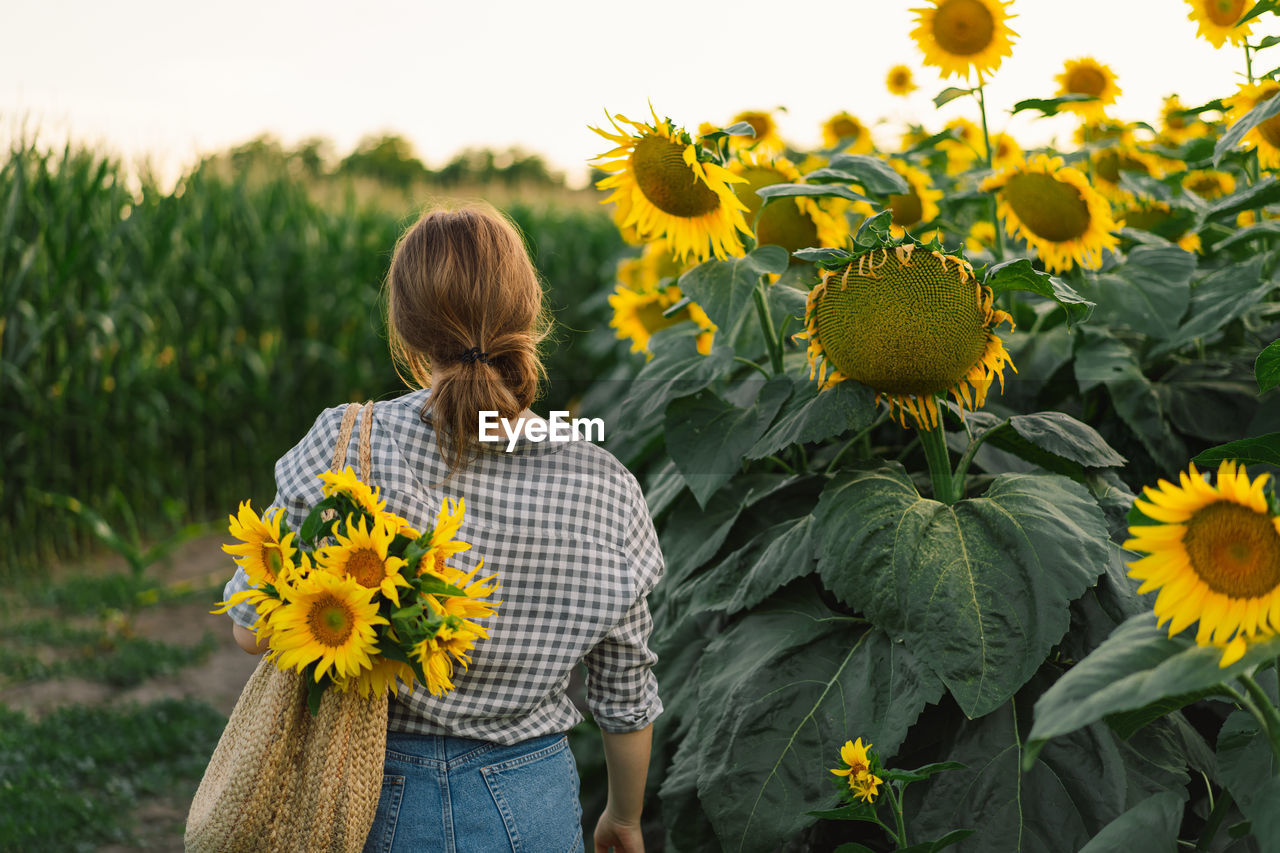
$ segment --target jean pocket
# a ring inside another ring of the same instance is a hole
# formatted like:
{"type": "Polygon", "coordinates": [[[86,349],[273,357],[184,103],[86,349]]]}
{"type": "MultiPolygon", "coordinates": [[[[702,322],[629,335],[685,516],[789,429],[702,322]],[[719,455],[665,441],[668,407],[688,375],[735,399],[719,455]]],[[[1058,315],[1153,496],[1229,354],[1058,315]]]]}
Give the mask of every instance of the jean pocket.
{"type": "Polygon", "coordinates": [[[361,853],[389,853],[393,843],[405,785],[405,776],[384,775],[379,799],[374,819],[370,831],[361,853]]]}
{"type": "Polygon", "coordinates": [[[538,853],[583,850],[583,844],[577,768],[565,738],[556,744],[528,755],[480,768],[483,778],[502,816],[513,851],[534,851],[538,853]]]}

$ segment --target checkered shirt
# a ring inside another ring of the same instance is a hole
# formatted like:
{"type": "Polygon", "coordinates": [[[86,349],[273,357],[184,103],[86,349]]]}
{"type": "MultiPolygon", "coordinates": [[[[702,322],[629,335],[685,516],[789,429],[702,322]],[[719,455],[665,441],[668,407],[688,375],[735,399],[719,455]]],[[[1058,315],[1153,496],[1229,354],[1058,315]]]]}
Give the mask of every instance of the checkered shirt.
{"type": "MultiPolygon", "coordinates": [[[[465,520],[457,537],[473,546],[451,558],[455,566],[469,572],[483,558],[482,576],[496,572],[500,586],[495,595],[502,603],[493,618],[484,621],[490,635],[477,641],[468,670],[455,669],[455,691],[434,698],[424,688],[402,689],[390,702],[389,730],[464,737],[506,744],[568,730],[583,718],[566,694],[572,669],[586,662],[587,705],[602,731],[621,732],[643,729],[663,711],[652,667],[658,658],[647,646],[653,623],[645,598],[664,572],[664,561],[642,491],[633,475],[607,451],[585,440],[539,443],[522,436],[510,453],[505,437],[449,479],[432,430],[418,415],[430,392],[424,389],[375,404],[372,421],[370,479],[392,511],[420,530],[432,529],[444,498],[465,499],[465,520]]],[[[318,475],[330,465],[344,407],[323,410],[308,434],[275,464],[277,495],[271,509],[283,506],[288,524],[295,530],[323,495],[318,475]]],[[[235,623],[249,628],[258,618],[253,606],[243,603],[227,611],[235,623]]],[[[358,472],[359,419],[348,447],[347,464],[358,472]]],[[[224,589],[224,600],[249,585],[240,568],[224,589]]]]}

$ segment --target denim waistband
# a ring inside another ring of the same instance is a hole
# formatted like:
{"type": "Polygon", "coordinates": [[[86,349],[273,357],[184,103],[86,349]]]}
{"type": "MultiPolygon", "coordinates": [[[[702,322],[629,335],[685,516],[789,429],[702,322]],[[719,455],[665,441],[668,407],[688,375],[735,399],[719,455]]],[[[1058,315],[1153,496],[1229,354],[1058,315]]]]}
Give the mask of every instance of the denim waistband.
{"type": "Polygon", "coordinates": [[[479,758],[496,761],[505,761],[552,747],[567,739],[563,732],[533,738],[511,745],[460,737],[416,734],[388,731],[386,745],[387,752],[400,759],[417,763],[451,767],[468,763],[479,758]]]}

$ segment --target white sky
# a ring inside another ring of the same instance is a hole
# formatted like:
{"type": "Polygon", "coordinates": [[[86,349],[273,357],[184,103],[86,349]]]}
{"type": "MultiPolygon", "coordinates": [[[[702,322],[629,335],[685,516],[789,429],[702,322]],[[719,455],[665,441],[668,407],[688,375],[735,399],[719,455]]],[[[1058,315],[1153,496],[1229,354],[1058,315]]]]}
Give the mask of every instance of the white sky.
{"type": "MultiPolygon", "coordinates": [[[[427,165],[438,168],[463,146],[522,147],[542,154],[576,181],[586,178],[586,161],[610,146],[586,128],[604,121],[604,109],[638,119],[647,116],[649,103],[693,131],[704,120],[724,125],[738,110],[788,107],[777,119],[786,138],[803,147],[818,145],[822,120],[844,108],[868,122],[891,119],[878,133],[895,145],[900,122],[912,118],[935,130],[958,114],[977,119],[975,104],[967,97],[935,111],[930,98],[948,84],[924,67],[910,34],[919,0],[801,0],[725,3],[661,0],[628,3],[509,0],[467,3],[462,0],[220,0],[214,4],[175,0],[5,0],[0,9],[0,137],[14,135],[25,120],[47,145],[71,140],[106,147],[132,161],[149,154],[168,177],[200,155],[270,131],[288,145],[312,135],[328,136],[343,155],[365,134],[390,130],[411,138],[427,165]],[[907,99],[890,96],[883,85],[887,69],[898,62],[912,66],[921,89],[907,99]]],[[[1063,61],[1088,54],[1113,68],[1123,91],[1115,115],[1155,122],[1162,95],[1178,92],[1189,107],[1232,92],[1244,69],[1243,51],[1198,40],[1184,0],[1014,0],[1010,25],[1020,36],[987,90],[992,131],[1008,127],[1024,145],[1069,138],[1073,120],[1007,116],[1015,100],[1054,96],[1063,61]]],[[[1256,56],[1255,73],[1280,65],[1279,45],[1256,56]]],[[[1266,14],[1254,28],[1255,37],[1280,32],[1280,21],[1266,14]]]]}

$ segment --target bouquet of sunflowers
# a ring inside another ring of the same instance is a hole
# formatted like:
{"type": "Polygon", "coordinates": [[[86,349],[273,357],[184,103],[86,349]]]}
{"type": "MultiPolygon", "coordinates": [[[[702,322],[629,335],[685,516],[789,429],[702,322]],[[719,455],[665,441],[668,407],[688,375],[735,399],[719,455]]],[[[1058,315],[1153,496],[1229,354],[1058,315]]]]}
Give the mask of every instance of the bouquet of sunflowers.
{"type": "Polygon", "coordinates": [[[485,600],[498,587],[493,575],[477,579],[484,560],[469,574],[448,564],[451,557],[472,547],[456,538],[464,518],[464,502],[445,500],[433,530],[421,534],[400,517],[385,511],[386,502],[350,469],[320,473],[325,498],[313,508],[296,534],[283,520],[283,508],[259,517],[245,501],[230,519],[229,532],[240,544],[222,546],[247,573],[252,587],[232,596],[213,612],[222,613],[242,601],[253,604],[260,615],[252,630],[269,645],[267,655],[281,670],[298,669],[308,686],[308,705],[315,715],[324,690],[330,686],[344,692],[354,687],[364,696],[398,690],[398,681],[421,684],[434,696],[451,691],[454,663],[468,667],[473,644],[488,633],[478,620],[492,616],[501,602],[485,600]]]}

